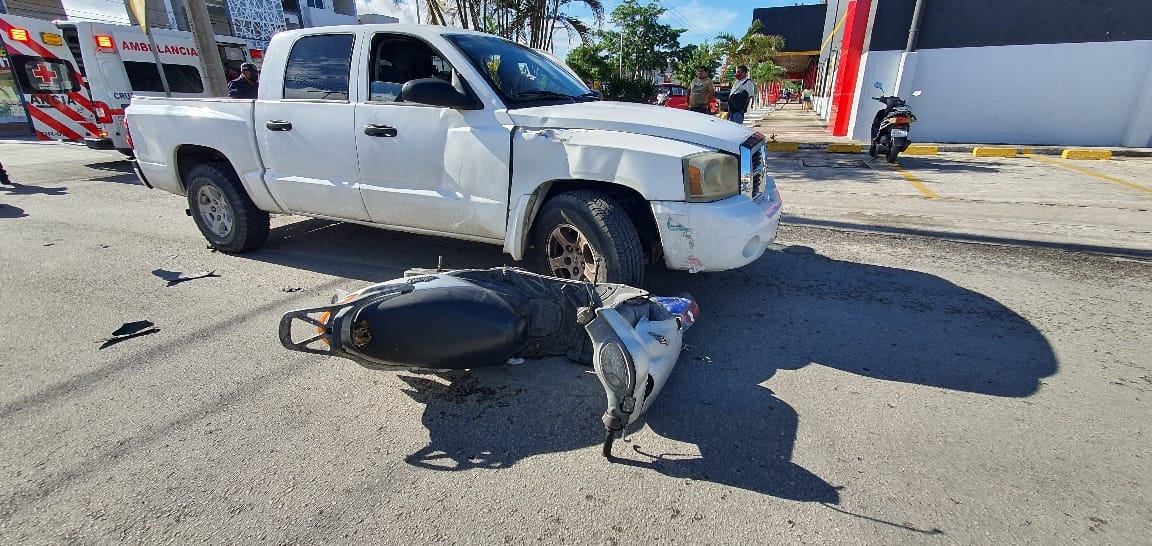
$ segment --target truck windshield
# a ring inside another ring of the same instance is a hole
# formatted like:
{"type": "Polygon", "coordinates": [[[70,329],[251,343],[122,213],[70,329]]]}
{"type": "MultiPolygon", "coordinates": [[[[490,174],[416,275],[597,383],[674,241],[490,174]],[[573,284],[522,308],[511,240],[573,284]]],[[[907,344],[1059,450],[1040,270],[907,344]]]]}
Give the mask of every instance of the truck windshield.
{"type": "Polygon", "coordinates": [[[565,102],[597,100],[597,96],[575,75],[546,56],[528,47],[494,36],[462,34],[446,37],[462,51],[500,94],[510,107],[525,106],[541,102],[565,102]]]}

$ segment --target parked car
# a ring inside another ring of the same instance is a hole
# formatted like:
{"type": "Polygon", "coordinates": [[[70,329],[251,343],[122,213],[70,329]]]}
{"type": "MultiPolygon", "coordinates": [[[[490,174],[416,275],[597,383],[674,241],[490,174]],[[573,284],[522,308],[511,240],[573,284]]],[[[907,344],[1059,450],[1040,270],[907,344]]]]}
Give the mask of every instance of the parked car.
{"type": "Polygon", "coordinates": [[[731,93],[731,88],[728,86],[717,87],[716,94],[717,110],[723,112],[728,111],[728,99],[731,93]]]}
{"type": "Polygon", "coordinates": [[[269,213],[287,213],[500,245],[514,260],[527,260],[534,269],[556,277],[641,285],[646,263],[663,262],[670,270],[713,271],[742,267],[759,259],[776,237],[782,200],[766,169],[764,137],[744,127],[699,114],[620,102],[602,101],[564,67],[529,48],[492,35],[440,26],[385,24],[308,28],[275,34],[263,62],[258,101],[221,98],[190,99],[134,97],[127,113],[136,155],[135,170],[145,186],[187,196],[188,212],[212,247],[235,254],[261,247],[270,234],[269,213]]]}
{"type": "MultiPolygon", "coordinates": [[[[652,103],[679,109],[687,109],[688,89],[684,86],[678,84],[666,83],[656,84],[657,94],[652,103]]],[[[710,106],[710,113],[715,114],[720,112],[719,100],[715,98],[710,106]]]]}

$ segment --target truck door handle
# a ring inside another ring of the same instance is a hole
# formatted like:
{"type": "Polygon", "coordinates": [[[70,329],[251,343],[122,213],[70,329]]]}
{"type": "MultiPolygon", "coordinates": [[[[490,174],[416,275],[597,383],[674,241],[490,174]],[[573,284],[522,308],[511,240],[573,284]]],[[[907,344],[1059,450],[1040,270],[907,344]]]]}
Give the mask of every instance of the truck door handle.
{"type": "Polygon", "coordinates": [[[278,120],[271,120],[266,123],[267,130],[276,131],[289,131],[293,129],[292,123],[288,121],[278,120]]]}
{"type": "Polygon", "coordinates": [[[364,134],[375,137],[396,137],[398,133],[397,129],[390,126],[382,125],[366,124],[364,127],[364,134]]]}

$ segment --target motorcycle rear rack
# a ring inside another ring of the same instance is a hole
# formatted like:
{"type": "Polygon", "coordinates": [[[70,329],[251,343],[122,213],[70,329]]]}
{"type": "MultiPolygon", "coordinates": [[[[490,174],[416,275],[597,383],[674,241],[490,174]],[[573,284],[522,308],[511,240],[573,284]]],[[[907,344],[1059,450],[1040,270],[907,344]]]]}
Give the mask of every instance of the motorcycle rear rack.
{"type": "Polygon", "coordinates": [[[333,326],[342,318],[342,312],[351,307],[369,304],[412,292],[415,288],[412,284],[404,283],[383,289],[347,302],[318,307],[288,311],[282,316],[279,326],[279,337],[282,344],[287,349],[302,352],[330,356],[348,356],[339,340],[340,333],[333,326]],[[317,335],[295,342],[292,337],[293,320],[304,322],[317,328],[317,335]],[[312,343],[324,341],[327,347],[323,349],[309,347],[312,343]],[[327,312],[327,320],[323,322],[311,315],[323,316],[327,312]]]}

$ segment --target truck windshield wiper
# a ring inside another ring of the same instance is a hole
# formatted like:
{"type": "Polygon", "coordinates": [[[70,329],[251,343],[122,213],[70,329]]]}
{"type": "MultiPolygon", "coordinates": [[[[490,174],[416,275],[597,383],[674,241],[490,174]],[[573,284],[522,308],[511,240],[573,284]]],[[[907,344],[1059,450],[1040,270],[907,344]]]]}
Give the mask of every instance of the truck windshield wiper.
{"type": "Polygon", "coordinates": [[[508,98],[515,100],[553,99],[564,100],[570,100],[574,101],[583,97],[577,96],[546,90],[532,90],[513,94],[508,98]]]}

